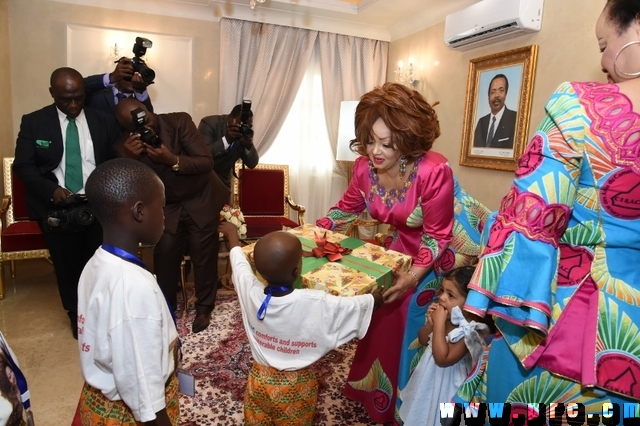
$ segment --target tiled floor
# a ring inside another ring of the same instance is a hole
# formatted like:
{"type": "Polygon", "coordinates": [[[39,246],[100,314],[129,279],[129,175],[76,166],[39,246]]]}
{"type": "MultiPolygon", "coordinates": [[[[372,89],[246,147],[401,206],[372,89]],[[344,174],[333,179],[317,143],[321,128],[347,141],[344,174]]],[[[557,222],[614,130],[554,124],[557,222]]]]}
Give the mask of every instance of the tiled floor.
{"type": "Polygon", "coordinates": [[[0,302],[0,329],[14,352],[29,384],[34,416],[37,426],[70,426],[73,417],[83,383],[79,362],[79,354],[77,342],[72,336],[68,317],[61,304],[56,283],[53,267],[46,259],[16,261],[16,279],[10,279],[9,263],[5,261],[5,299],[0,302]]]}
{"type": "MultiPolygon", "coordinates": [[[[79,353],[77,342],[72,336],[68,317],[61,304],[52,264],[43,259],[16,261],[16,279],[10,277],[9,262],[5,262],[5,299],[0,301],[0,330],[17,357],[20,366],[28,382],[35,422],[39,426],[67,426],[71,424],[84,382],[79,363],[79,353]]],[[[142,260],[153,269],[153,249],[142,249],[142,260]]],[[[227,264],[225,259],[220,259],[219,264],[219,272],[224,273],[227,264]]]]}

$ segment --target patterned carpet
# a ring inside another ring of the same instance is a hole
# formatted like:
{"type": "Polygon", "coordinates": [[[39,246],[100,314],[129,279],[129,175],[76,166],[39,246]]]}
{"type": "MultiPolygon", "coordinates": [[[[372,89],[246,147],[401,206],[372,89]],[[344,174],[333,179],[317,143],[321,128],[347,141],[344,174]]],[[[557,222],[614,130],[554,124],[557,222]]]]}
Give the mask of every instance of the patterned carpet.
{"type": "MultiPolygon", "coordinates": [[[[234,292],[230,291],[219,291],[216,306],[210,327],[201,333],[194,334],[189,331],[196,311],[190,310],[185,318],[178,318],[178,328],[183,344],[183,360],[182,367],[189,370],[196,378],[196,397],[181,396],[181,426],[236,425],[243,425],[243,395],[247,377],[251,362],[251,353],[242,324],[242,320],[238,302],[234,292]]],[[[355,341],[329,353],[314,365],[320,387],[315,425],[373,425],[361,405],[345,398],[341,393],[355,349],[355,341]]]]}

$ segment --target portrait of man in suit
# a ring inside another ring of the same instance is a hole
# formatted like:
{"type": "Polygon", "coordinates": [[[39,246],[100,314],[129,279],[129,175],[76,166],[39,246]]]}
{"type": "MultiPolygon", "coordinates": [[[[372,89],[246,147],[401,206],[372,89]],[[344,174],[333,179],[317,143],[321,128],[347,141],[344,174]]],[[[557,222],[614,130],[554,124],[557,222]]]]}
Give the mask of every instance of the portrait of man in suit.
{"type": "Polygon", "coordinates": [[[475,129],[473,147],[499,148],[506,149],[513,149],[516,125],[517,121],[517,112],[508,108],[505,103],[507,97],[509,86],[509,82],[507,76],[501,73],[494,75],[490,82],[488,92],[488,100],[490,109],[490,113],[485,115],[478,120],[475,129]]]}

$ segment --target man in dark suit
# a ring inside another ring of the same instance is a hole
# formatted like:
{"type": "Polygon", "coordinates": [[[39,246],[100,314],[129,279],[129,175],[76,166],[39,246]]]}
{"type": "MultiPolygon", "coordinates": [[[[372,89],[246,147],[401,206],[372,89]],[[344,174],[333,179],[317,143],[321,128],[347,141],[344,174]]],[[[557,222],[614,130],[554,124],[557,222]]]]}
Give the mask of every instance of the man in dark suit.
{"type": "Polygon", "coordinates": [[[49,91],[55,103],[23,116],[16,144],[13,170],[26,187],[25,197],[30,217],[39,223],[53,262],[62,303],[69,316],[73,334],[77,339],[77,287],[82,268],[102,242],[102,231],[97,221],[85,226],[74,223],[59,222],[47,220],[51,212],[70,207],[66,205],[71,194],[83,194],[86,179],[96,166],[114,157],[112,145],[120,132],[114,117],[98,110],[84,107],[85,95],[82,76],[76,70],[69,68],[60,68],[52,72],[49,91]]]}
{"type": "Polygon", "coordinates": [[[163,292],[174,309],[176,305],[176,296],[180,274],[180,264],[187,247],[193,265],[196,296],[196,316],[191,328],[195,334],[209,327],[211,313],[214,307],[217,289],[219,235],[217,230],[220,210],[229,199],[230,192],[213,171],[213,160],[202,137],[188,113],[181,112],[158,115],[150,112],[136,99],[125,99],[119,103],[116,109],[116,117],[122,128],[131,133],[122,137],[116,144],[116,151],[119,156],[137,159],[154,169],[165,185],[166,204],[164,209],[165,219],[165,230],[154,250],[154,269],[163,292]],[[161,142],[159,146],[143,142],[132,118],[132,112],[144,122],[144,126],[158,136],[161,142]]]}
{"type": "Polygon", "coordinates": [[[473,147],[480,147],[500,148],[513,149],[514,145],[515,131],[517,120],[517,112],[509,109],[505,105],[505,101],[508,91],[508,78],[503,74],[497,74],[491,80],[488,92],[488,96],[491,112],[478,120],[475,131],[473,147]]]}
{"type": "MultiPolygon", "coordinates": [[[[203,136],[205,141],[214,160],[214,170],[227,187],[231,188],[231,176],[234,171],[235,164],[238,159],[242,159],[244,165],[250,168],[255,168],[259,161],[259,156],[253,144],[253,132],[250,136],[242,133],[240,128],[241,118],[241,105],[236,105],[229,115],[214,115],[203,118],[197,128],[203,136]]],[[[250,129],[253,123],[253,113],[249,109],[246,123],[250,129]]]]}
{"type": "Polygon", "coordinates": [[[84,81],[86,96],[86,105],[107,112],[111,114],[115,114],[115,108],[121,99],[133,97],[143,103],[148,111],[153,112],[153,107],[146,87],[150,84],[143,81],[142,77],[138,72],[134,72],[134,67],[130,58],[122,57],[117,61],[116,66],[113,72],[105,74],[93,75],[85,78],[84,81]]]}

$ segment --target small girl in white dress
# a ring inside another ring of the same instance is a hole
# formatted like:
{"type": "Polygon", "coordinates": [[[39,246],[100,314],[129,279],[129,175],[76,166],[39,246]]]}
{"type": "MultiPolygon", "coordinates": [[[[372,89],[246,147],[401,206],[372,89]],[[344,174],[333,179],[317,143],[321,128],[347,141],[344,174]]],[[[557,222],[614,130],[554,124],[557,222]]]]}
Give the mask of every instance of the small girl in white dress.
{"type": "Polygon", "coordinates": [[[474,267],[468,266],[451,270],[445,274],[438,292],[438,299],[432,303],[427,312],[427,324],[419,330],[418,340],[426,348],[407,385],[401,392],[403,402],[399,410],[399,414],[405,426],[416,426],[421,425],[440,426],[440,403],[449,403],[452,398],[482,353],[484,343],[482,335],[488,334],[489,328],[485,324],[467,320],[461,310],[466,301],[468,284],[474,272],[474,267]]]}

